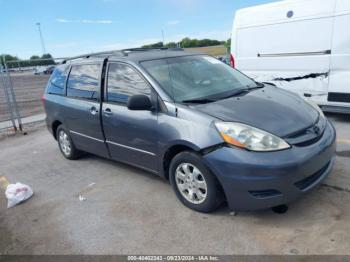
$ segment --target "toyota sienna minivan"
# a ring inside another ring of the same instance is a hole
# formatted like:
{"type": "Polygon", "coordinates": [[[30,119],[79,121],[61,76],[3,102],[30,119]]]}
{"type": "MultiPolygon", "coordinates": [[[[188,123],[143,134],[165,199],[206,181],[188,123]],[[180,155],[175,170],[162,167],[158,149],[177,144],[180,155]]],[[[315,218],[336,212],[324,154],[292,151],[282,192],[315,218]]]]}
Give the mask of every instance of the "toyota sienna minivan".
{"type": "Polygon", "coordinates": [[[324,180],[330,174],[335,158],[335,129],[317,106],[305,101],[297,95],[267,83],[259,83],[211,56],[186,52],[181,49],[135,49],[98,53],[75,57],[65,61],[56,67],[47,85],[43,100],[47,116],[46,120],[49,131],[53,134],[64,157],[68,159],[77,159],[83,152],[87,152],[142,168],[169,180],[179,200],[186,206],[197,211],[208,212],[215,210],[223,201],[227,201],[230,209],[236,211],[263,209],[287,204],[302,196],[324,180]]]}

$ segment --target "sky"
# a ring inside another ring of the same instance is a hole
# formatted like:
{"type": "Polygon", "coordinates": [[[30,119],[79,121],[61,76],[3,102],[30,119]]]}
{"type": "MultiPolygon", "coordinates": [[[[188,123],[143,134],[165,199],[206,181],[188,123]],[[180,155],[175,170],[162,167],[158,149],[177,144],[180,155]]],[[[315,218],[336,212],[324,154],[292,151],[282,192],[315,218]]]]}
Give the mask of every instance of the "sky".
{"type": "Polygon", "coordinates": [[[207,38],[221,40],[227,40],[230,36],[235,11],[241,8],[275,1],[272,0],[0,0],[0,54],[7,54],[16,55],[25,60],[33,55],[42,55],[42,48],[36,23],[40,22],[46,51],[56,57],[67,57],[86,53],[135,47],[156,42],[162,41],[162,29],[164,33],[165,42],[178,41],[185,37],[196,38],[207,38]]]}

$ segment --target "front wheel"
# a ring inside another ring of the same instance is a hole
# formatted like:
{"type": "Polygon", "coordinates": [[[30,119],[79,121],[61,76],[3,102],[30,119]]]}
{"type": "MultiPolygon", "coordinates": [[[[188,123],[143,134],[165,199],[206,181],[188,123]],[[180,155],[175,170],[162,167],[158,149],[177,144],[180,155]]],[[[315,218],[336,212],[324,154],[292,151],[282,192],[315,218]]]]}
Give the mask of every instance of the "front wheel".
{"type": "Polygon", "coordinates": [[[186,206],[194,210],[205,213],[214,211],[222,203],[223,197],[219,184],[217,180],[207,167],[203,164],[201,156],[193,152],[185,151],[175,156],[170,165],[170,181],[174,191],[181,202],[186,206]]]}

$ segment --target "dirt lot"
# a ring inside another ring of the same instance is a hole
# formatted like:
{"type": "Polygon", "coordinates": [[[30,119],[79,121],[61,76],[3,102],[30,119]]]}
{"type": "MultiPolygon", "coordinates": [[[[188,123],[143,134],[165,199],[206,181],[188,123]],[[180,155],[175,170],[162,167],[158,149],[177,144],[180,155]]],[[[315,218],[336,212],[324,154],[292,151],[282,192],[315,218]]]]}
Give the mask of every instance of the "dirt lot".
{"type": "Polygon", "coordinates": [[[197,213],[186,208],[177,200],[168,183],[156,176],[134,168],[97,157],[88,155],[77,161],[66,161],[60,154],[55,141],[44,128],[29,132],[27,136],[20,135],[2,140],[0,144],[0,172],[11,182],[21,181],[32,186],[36,195],[27,202],[10,209],[6,209],[6,202],[2,191],[0,199],[0,254],[190,254],[350,254],[350,160],[350,117],[330,116],[338,131],[338,144],[337,161],[333,172],[323,185],[292,205],[286,214],[280,215],[273,213],[269,210],[257,212],[244,212],[232,217],[225,205],[216,212],[211,214],[197,213]],[[86,201],[78,201],[79,193],[85,197],[86,201]]]}
{"type": "MultiPolygon", "coordinates": [[[[18,104],[21,116],[24,117],[44,112],[43,109],[41,99],[43,93],[49,77],[48,75],[36,75],[32,72],[26,72],[24,73],[11,73],[11,77],[13,82],[14,90],[18,104]]],[[[0,122],[10,119],[10,114],[8,110],[5,98],[4,89],[3,91],[2,81],[0,81],[0,122]]]]}
{"type": "Polygon", "coordinates": [[[214,56],[222,56],[227,54],[227,50],[225,46],[223,45],[219,45],[217,46],[200,47],[192,48],[186,48],[187,51],[196,52],[205,53],[214,56]]]}

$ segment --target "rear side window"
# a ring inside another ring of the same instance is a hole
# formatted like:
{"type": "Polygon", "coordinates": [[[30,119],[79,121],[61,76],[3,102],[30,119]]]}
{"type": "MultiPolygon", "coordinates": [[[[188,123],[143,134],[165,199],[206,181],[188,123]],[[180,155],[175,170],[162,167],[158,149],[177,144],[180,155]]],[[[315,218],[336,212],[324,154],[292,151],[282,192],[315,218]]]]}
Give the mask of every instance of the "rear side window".
{"type": "Polygon", "coordinates": [[[129,66],[124,64],[115,63],[111,63],[108,68],[107,89],[107,102],[114,102],[123,104],[127,103],[129,97],[136,94],[141,94],[150,95],[151,91],[150,87],[140,75],[136,70],[129,66]]]}
{"type": "Polygon", "coordinates": [[[56,67],[51,76],[49,82],[50,82],[49,86],[48,84],[47,93],[52,94],[57,94],[62,95],[64,94],[64,90],[66,79],[68,72],[69,67],[66,65],[61,65],[56,67]]]}
{"type": "Polygon", "coordinates": [[[98,100],[99,96],[99,83],[100,65],[96,64],[88,64],[86,65],[73,65],[70,72],[67,83],[67,95],[68,97],[88,99],[91,100],[98,100]]]}

